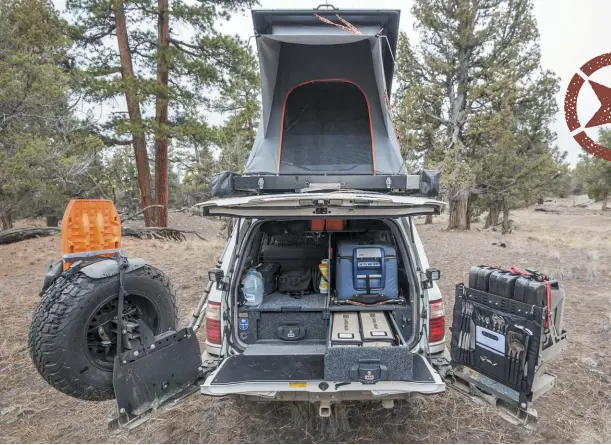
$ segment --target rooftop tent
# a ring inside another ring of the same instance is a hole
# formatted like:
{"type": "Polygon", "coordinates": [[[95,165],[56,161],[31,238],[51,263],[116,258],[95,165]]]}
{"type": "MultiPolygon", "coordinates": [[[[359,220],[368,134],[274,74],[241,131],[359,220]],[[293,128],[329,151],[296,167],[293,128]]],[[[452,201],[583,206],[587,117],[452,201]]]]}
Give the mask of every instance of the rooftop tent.
{"type": "Polygon", "coordinates": [[[280,11],[254,10],[253,14],[262,80],[262,115],[256,139],[245,169],[244,174],[374,174],[397,175],[406,173],[387,104],[387,93],[391,88],[398,31],[399,11],[320,10],[280,11]],[[341,18],[358,29],[358,34],[324,22],[324,18],[342,25],[341,18]]]}

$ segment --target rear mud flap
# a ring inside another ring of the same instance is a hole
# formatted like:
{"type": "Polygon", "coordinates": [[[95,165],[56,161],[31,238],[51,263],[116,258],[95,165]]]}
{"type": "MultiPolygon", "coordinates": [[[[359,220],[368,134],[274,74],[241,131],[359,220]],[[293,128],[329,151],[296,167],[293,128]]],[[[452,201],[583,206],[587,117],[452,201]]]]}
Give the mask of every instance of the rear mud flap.
{"type": "Polygon", "coordinates": [[[203,372],[199,343],[191,328],[186,328],[177,332],[169,331],[154,337],[152,343],[129,350],[115,358],[114,366],[113,383],[120,417],[110,422],[109,428],[113,429],[124,427],[141,419],[146,413],[192,393],[198,389],[196,382],[203,372]]]}

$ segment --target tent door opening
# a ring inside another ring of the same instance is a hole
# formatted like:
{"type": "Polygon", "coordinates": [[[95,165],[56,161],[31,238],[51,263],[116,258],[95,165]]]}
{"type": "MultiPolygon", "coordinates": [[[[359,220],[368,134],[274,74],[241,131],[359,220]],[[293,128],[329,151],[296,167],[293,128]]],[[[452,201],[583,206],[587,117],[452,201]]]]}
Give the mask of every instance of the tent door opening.
{"type": "Polygon", "coordinates": [[[358,85],[350,81],[332,79],[310,81],[294,87],[287,95],[283,108],[278,173],[283,174],[326,172],[331,171],[348,174],[375,174],[374,153],[370,107],[367,97],[358,85]]]}

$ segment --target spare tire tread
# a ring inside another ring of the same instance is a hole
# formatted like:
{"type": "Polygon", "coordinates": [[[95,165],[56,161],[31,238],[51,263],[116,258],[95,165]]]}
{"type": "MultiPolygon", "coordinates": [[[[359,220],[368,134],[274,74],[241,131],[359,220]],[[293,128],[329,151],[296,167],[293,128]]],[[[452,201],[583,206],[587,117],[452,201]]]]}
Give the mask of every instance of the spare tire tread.
{"type": "MultiPolygon", "coordinates": [[[[28,343],[31,357],[38,371],[46,381],[61,392],[78,398],[95,401],[114,399],[114,388],[96,386],[78,377],[80,370],[73,370],[64,362],[63,357],[67,351],[65,343],[68,337],[63,334],[65,329],[73,323],[79,323],[71,315],[101,283],[116,280],[116,276],[98,280],[90,278],[83,273],[67,271],[59,277],[45,292],[35,312],[30,326],[28,343]]],[[[141,268],[130,272],[130,276],[139,275],[146,275],[150,278],[159,282],[168,289],[172,307],[174,311],[174,324],[177,317],[176,295],[166,275],[148,264],[141,268]]]]}

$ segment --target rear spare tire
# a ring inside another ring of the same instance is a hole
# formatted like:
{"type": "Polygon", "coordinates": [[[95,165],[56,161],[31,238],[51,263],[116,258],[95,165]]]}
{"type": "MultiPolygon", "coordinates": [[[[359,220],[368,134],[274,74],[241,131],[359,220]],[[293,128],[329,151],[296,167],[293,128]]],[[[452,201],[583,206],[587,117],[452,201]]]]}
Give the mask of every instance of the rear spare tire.
{"type": "MultiPolygon", "coordinates": [[[[112,375],[114,358],[116,354],[116,322],[118,295],[118,276],[94,279],[78,271],[70,270],[60,276],[45,292],[34,314],[29,333],[29,348],[34,365],[45,380],[60,391],[79,399],[100,401],[114,398],[112,375]]],[[[159,269],[146,265],[125,274],[124,285],[125,292],[124,309],[124,320],[129,321],[143,320],[156,335],[176,327],[176,315],[175,295],[167,277],[159,269]]]]}

